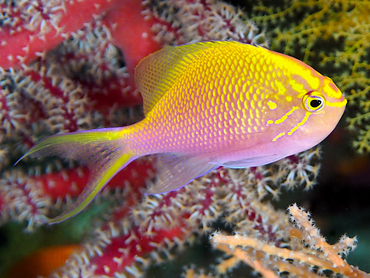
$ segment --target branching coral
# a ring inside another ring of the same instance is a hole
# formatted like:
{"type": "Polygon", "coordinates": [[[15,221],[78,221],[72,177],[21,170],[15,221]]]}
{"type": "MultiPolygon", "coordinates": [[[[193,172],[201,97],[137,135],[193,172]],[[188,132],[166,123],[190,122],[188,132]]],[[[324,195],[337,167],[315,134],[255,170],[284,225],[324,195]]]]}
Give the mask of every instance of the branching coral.
{"type": "Polygon", "coordinates": [[[254,9],[252,19],[259,25],[264,26],[268,25],[268,29],[272,37],[272,48],[291,55],[298,55],[305,62],[316,66],[322,73],[331,76],[341,90],[345,92],[351,106],[348,121],[350,129],[357,132],[357,138],[352,145],[360,152],[368,152],[370,148],[370,107],[369,96],[370,88],[369,77],[370,67],[370,25],[369,21],[370,5],[369,1],[350,1],[346,0],[324,1],[311,1],[291,0],[279,5],[274,4],[270,5],[260,0],[258,5],[254,5],[254,9]]]}
{"type": "Polygon", "coordinates": [[[189,241],[194,232],[205,233],[212,230],[214,222],[221,219],[240,231],[246,225],[249,232],[272,241],[279,240],[281,231],[285,226],[285,215],[274,211],[272,208],[257,201],[255,190],[251,185],[246,186],[244,180],[249,176],[249,171],[220,170],[215,171],[179,190],[165,194],[142,197],[143,188],[134,188],[127,187],[124,191],[128,190],[132,195],[122,194],[122,205],[113,212],[104,225],[96,231],[96,235],[94,241],[85,244],[81,253],[75,255],[67,265],[52,277],[59,277],[72,276],[83,272],[85,276],[96,275],[106,275],[110,277],[123,277],[131,275],[137,276],[141,273],[150,265],[173,257],[178,254],[189,241]],[[83,260],[84,264],[79,263],[83,260]]]}
{"type": "Polygon", "coordinates": [[[338,243],[332,245],[328,244],[320,234],[319,230],[315,228],[309,214],[295,205],[293,205],[288,209],[291,216],[291,224],[285,228],[285,234],[284,238],[287,242],[280,242],[278,246],[265,239],[260,239],[254,236],[239,234],[232,236],[228,236],[217,233],[213,234],[211,239],[214,245],[219,249],[243,261],[261,273],[264,277],[268,278],[279,277],[279,273],[283,273],[298,277],[327,277],[325,271],[328,270],[332,272],[331,277],[340,274],[345,275],[345,277],[370,277],[369,275],[350,265],[343,258],[352,250],[356,247],[357,238],[350,238],[343,236],[338,243]]]}

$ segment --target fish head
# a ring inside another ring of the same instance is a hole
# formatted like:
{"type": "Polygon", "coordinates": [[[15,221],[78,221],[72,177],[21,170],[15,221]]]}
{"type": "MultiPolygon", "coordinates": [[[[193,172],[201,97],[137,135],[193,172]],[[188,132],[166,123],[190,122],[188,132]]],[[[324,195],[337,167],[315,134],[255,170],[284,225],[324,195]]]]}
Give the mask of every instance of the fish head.
{"type": "Polygon", "coordinates": [[[318,141],[322,140],[331,133],[338,123],[344,112],[347,101],[342,93],[330,78],[322,76],[322,84],[316,89],[310,89],[304,94],[300,94],[300,108],[307,118],[306,122],[301,124],[300,127],[301,136],[304,137],[310,136],[314,138],[318,141]]]}
{"type": "Polygon", "coordinates": [[[344,112],[347,101],[342,93],[330,78],[323,76],[319,73],[304,63],[294,59],[293,63],[290,66],[284,73],[282,78],[277,80],[278,85],[274,86],[281,89],[271,95],[275,97],[266,100],[267,114],[266,123],[273,131],[271,138],[275,142],[280,146],[285,146],[291,154],[306,150],[316,145],[326,138],[331,133],[338,123],[344,112]]]}

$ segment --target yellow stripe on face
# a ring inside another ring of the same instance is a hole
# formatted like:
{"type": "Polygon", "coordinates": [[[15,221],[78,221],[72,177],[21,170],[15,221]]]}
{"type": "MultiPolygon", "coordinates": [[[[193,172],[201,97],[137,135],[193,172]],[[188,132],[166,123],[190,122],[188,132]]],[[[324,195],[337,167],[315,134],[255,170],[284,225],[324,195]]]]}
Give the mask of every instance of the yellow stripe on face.
{"type": "Polygon", "coordinates": [[[312,113],[306,112],[305,116],[302,120],[301,122],[297,123],[297,126],[301,126],[306,123],[309,117],[312,113]]]}
{"type": "Polygon", "coordinates": [[[298,126],[294,126],[288,133],[289,136],[293,134],[298,128],[298,126]]]}
{"type": "Polygon", "coordinates": [[[286,119],[287,121],[288,116],[290,116],[295,110],[300,109],[296,106],[293,106],[291,110],[290,110],[286,113],[279,119],[275,120],[275,122],[273,123],[278,124],[283,123],[286,119]]]}
{"type": "Polygon", "coordinates": [[[285,132],[283,132],[279,133],[275,138],[274,137],[272,141],[274,142],[279,138],[285,135],[285,132]]]}
{"type": "Polygon", "coordinates": [[[309,117],[312,113],[306,112],[306,113],[303,119],[287,133],[289,136],[293,134],[298,128],[300,126],[301,126],[306,123],[309,117]]]}

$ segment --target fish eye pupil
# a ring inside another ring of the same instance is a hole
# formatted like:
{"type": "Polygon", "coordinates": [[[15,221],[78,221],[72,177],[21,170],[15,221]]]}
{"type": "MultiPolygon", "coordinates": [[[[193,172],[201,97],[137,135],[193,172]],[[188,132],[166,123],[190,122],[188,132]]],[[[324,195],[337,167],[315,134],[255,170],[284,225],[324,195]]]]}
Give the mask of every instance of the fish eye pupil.
{"type": "Polygon", "coordinates": [[[322,103],[322,101],[318,99],[314,99],[310,101],[310,106],[314,108],[315,108],[319,107],[322,103]]]}

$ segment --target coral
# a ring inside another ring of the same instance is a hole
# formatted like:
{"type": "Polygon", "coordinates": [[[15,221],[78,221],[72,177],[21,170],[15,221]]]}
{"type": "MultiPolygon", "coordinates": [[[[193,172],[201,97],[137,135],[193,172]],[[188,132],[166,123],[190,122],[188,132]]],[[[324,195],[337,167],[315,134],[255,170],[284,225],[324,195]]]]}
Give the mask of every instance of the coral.
{"type": "MultiPolygon", "coordinates": [[[[11,165],[37,141],[51,134],[102,127],[120,126],[130,124],[142,118],[141,97],[133,81],[134,67],[141,58],[166,45],[173,45],[204,40],[221,40],[230,39],[267,46],[265,35],[251,22],[245,22],[245,14],[230,5],[213,0],[179,1],[130,0],[58,1],[12,1],[2,0],[0,5],[2,12],[0,32],[4,34],[0,48],[4,54],[0,60],[0,97],[1,101],[0,156],[0,220],[3,225],[13,220],[28,224],[28,231],[44,228],[36,221],[43,216],[57,214],[80,193],[89,176],[89,170],[72,162],[50,158],[40,161],[29,160],[21,161],[14,169],[11,165]]],[[[285,213],[274,209],[268,199],[280,197],[283,187],[291,189],[300,185],[310,189],[315,182],[319,169],[320,148],[314,148],[303,153],[292,156],[271,165],[237,170],[218,169],[177,191],[159,195],[143,195],[155,176],[155,157],[144,158],[132,163],[111,180],[99,198],[109,200],[109,208],[91,222],[81,243],[83,249],[75,253],[62,268],[55,271],[50,277],[138,277],[154,266],[177,258],[197,241],[220,227],[281,247],[290,239],[287,229],[291,227],[285,213]]],[[[234,257],[224,258],[214,251],[212,255],[222,261],[210,263],[212,267],[186,263],[185,277],[215,277],[240,266],[240,260],[234,257]]],[[[297,244],[297,250],[308,248],[297,244]]]]}
{"type": "Polygon", "coordinates": [[[69,263],[51,277],[59,277],[72,276],[82,272],[83,276],[98,275],[106,275],[110,277],[129,277],[130,274],[137,277],[149,266],[175,257],[186,246],[194,232],[205,233],[212,231],[212,225],[217,219],[221,219],[237,229],[242,229],[246,224],[249,231],[264,238],[272,240],[278,240],[280,231],[287,223],[283,222],[286,216],[282,213],[278,213],[268,206],[256,201],[255,188],[251,185],[245,186],[244,181],[250,173],[246,171],[239,171],[222,169],[211,173],[181,189],[165,194],[141,197],[144,188],[136,188],[125,187],[122,197],[122,204],[113,211],[104,224],[97,229],[93,242],[88,242],[83,246],[84,250],[70,259],[69,263]],[[131,194],[124,194],[127,189],[131,194]]]}
{"type": "Polygon", "coordinates": [[[369,82],[370,62],[369,58],[370,44],[370,24],[368,19],[370,14],[370,3],[366,1],[350,1],[346,0],[324,1],[310,1],[292,0],[286,1],[280,5],[272,4],[267,1],[259,1],[258,5],[253,6],[252,18],[258,25],[268,26],[269,34],[273,37],[271,47],[286,54],[299,56],[305,62],[315,66],[321,73],[331,75],[338,86],[345,93],[350,105],[350,110],[348,120],[350,130],[356,132],[357,136],[352,145],[361,153],[370,151],[370,108],[369,95],[370,87],[369,82]]]}
{"type": "Polygon", "coordinates": [[[251,266],[265,277],[279,277],[279,273],[283,272],[287,275],[294,275],[297,277],[326,277],[325,271],[330,270],[332,273],[330,277],[341,274],[347,277],[370,277],[370,275],[363,272],[347,263],[344,259],[351,250],[355,249],[357,241],[356,238],[350,238],[343,236],[338,243],[331,245],[327,243],[313,223],[309,214],[295,204],[288,208],[290,215],[290,225],[285,227],[283,238],[285,242],[271,242],[263,238],[253,237],[249,235],[237,234],[233,236],[222,235],[221,233],[214,233],[211,238],[215,247],[235,257],[251,266]]]}
{"type": "Polygon", "coordinates": [[[0,4],[2,14],[0,35],[2,39],[0,49],[2,53],[0,63],[3,68],[19,67],[30,62],[43,52],[51,49],[59,44],[73,32],[77,31],[85,23],[91,20],[95,14],[100,14],[105,10],[111,8],[117,1],[106,0],[88,1],[78,1],[80,2],[55,0],[56,1],[40,1],[24,0],[13,3],[15,1],[6,0],[2,0],[0,4]]]}

